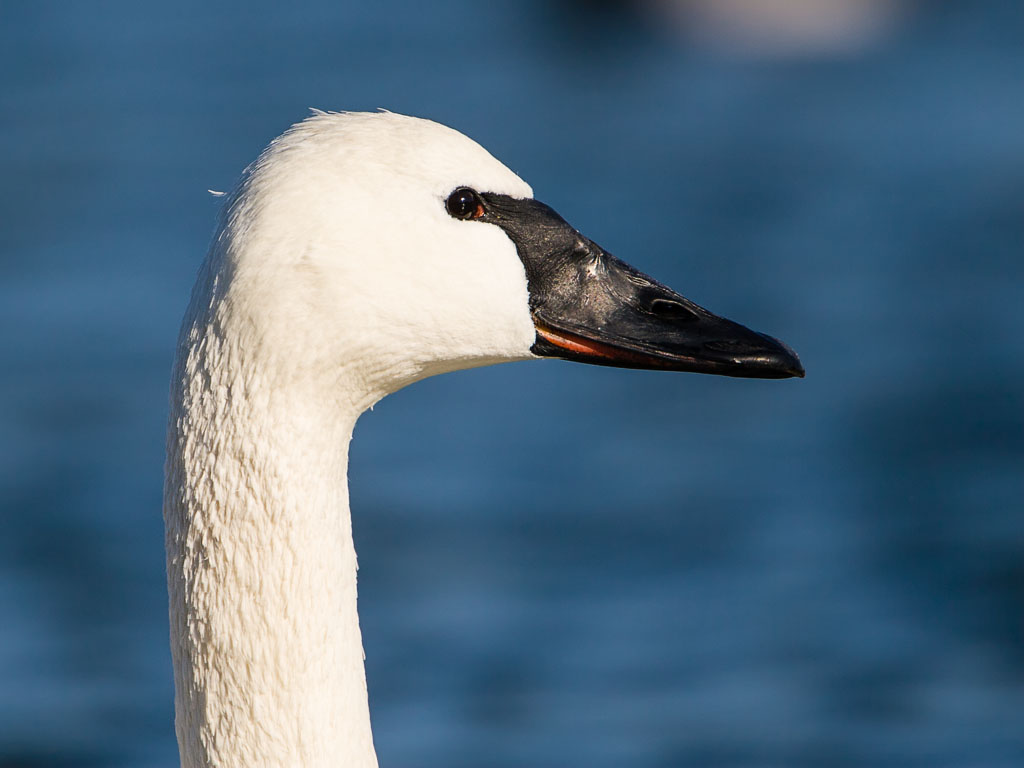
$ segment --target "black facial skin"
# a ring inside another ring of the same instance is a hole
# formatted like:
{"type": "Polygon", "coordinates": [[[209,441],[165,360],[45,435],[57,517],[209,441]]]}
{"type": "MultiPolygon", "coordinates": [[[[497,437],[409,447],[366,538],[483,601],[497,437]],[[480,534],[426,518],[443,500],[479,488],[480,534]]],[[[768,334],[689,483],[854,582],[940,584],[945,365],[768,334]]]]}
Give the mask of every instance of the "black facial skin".
{"type": "MultiPolygon", "coordinates": [[[[485,192],[476,194],[483,207],[464,217],[501,227],[515,244],[527,275],[531,312],[538,335],[532,351],[538,355],[608,366],[684,371],[753,378],[804,377],[804,370],[796,354],[782,342],[717,316],[619,260],[576,231],[550,207],[538,201],[485,192]]],[[[451,196],[463,199],[471,190],[462,187],[451,196]]]]}

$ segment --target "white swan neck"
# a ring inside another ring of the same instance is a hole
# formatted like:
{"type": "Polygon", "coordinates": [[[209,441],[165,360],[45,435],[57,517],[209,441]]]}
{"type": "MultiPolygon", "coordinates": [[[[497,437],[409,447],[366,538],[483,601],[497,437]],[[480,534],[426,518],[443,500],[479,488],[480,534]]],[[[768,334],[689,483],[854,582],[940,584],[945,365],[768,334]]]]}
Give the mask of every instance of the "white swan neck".
{"type": "Polygon", "coordinates": [[[363,652],[356,605],[356,565],[346,480],[348,445],[358,412],[339,410],[336,401],[323,407],[311,393],[259,379],[243,358],[214,328],[198,332],[194,325],[191,339],[183,339],[174,378],[165,499],[171,632],[176,691],[176,728],[183,767],[249,766],[377,768],[368,711],[363,652]]]}

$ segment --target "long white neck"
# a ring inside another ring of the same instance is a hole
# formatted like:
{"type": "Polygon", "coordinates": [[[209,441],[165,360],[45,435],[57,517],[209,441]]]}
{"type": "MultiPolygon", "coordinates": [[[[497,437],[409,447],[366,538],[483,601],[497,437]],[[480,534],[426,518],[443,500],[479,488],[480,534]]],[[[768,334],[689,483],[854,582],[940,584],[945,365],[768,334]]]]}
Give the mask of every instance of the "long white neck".
{"type": "Polygon", "coordinates": [[[289,378],[286,368],[255,358],[227,317],[230,299],[214,301],[201,291],[181,340],[173,382],[164,503],[177,736],[183,766],[377,767],[369,720],[363,653],[356,604],[356,568],[346,478],[349,440],[361,406],[296,383],[317,379],[304,370],[289,378]]]}
{"type": "Polygon", "coordinates": [[[347,448],[358,416],[381,397],[423,377],[457,369],[531,357],[535,338],[526,273],[515,244],[499,226],[458,220],[449,213],[447,199],[461,184],[516,198],[531,197],[531,188],[472,141],[435,123],[385,113],[373,115],[316,115],[277,138],[247,170],[222,211],[220,225],[200,273],[182,330],[172,380],[164,504],[177,734],[184,767],[375,768],[356,600],[356,564],[347,494],[347,448]]]}

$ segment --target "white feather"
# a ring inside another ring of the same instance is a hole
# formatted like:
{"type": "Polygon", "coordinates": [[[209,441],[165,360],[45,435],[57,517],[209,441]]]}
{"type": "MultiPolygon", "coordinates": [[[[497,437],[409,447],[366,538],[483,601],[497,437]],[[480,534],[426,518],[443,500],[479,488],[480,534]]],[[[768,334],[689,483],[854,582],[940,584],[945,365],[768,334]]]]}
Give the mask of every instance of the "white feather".
{"type": "Polygon", "coordinates": [[[470,139],[440,124],[390,113],[314,113],[271,143],[227,199],[216,236],[200,272],[182,328],[172,380],[164,504],[177,733],[183,766],[342,766],[364,768],[377,765],[371,736],[356,598],[356,567],[347,497],[347,447],[358,415],[383,396],[422,377],[450,370],[530,357],[535,332],[529,313],[525,273],[512,243],[498,227],[454,220],[444,209],[445,197],[460,185],[522,197],[533,196],[530,187],[470,139]]]}

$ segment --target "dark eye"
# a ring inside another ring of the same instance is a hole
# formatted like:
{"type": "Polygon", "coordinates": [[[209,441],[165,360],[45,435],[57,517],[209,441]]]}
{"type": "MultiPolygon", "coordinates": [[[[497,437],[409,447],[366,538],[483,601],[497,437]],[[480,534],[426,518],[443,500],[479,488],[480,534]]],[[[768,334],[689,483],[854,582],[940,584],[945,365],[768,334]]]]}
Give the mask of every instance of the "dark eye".
{"type": "Polygon", "coordinates": [[[479,218],[485,214],[483,203],[478,193],[469,187],[459,187],[450,194],[446,201],[446,208],[450,215],[456,218],[465,220],[479,218]]]}

